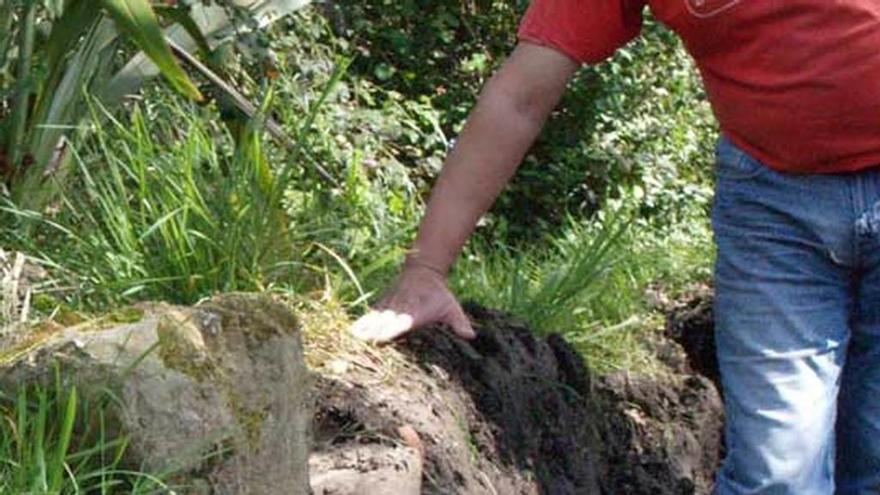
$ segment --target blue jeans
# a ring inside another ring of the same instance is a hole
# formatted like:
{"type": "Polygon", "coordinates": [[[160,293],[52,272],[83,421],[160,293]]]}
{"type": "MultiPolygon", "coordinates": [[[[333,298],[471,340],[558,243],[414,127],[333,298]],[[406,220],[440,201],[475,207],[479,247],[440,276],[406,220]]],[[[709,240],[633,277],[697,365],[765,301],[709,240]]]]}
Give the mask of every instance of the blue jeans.
{"type": "Polygon", "coordinates": [[[712,219],[717,246],[715,311],[717,347],[725,401],[727,456],[717,476],[716,495],[832,495],[880,494],[880,168],[851,174],[800,175],[774,172],[722,137],[717,148],[716,193],[712,219]]]}

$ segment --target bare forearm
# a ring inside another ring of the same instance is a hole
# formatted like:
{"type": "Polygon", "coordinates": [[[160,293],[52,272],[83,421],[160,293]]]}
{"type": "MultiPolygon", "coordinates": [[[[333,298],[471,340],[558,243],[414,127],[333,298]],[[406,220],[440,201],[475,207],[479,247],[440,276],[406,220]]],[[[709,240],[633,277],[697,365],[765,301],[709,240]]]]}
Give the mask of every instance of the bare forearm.
{"type": "MultiPolygon", "coordinates": [[[[567,80],[575,66],[551,59],[548,63],[554,64],[555,75],[542,83],[524,88],[519,84],[524,78],[535,77],[529,72],[542,71],[541,62],[525,64],[515,58],[523,55],[519,47],[509,61],[486,86],[455,147],[448,157],[433,191],[410,258],[444,273],[449,269],[480,218],[488,209],[516,170],[528,149],[540,131],[547,116],[558,101],[567,80]]],[[[539,47],[528,47],[532,50],[546,50],[539,47]]]]}
{"type": "Polygon", "coordinates": [[[414,248],[414,253],[418,259],[444,272],[449,268],[474,228],[479,219],[487,210],[515,171],[523,156],[541,128],[541,123],[528,118],[516,111],[503,94],[494,94],[490,90],[475,108],[455,147],[448,157],[434,188],[414,248]]]}
{"type": "Polygon", "coordinates": [[[561,52],[525,42],[517,46],[512,55],[484,90],[456,146],[447,159],[433,192],[413,250],[408,257],[407,267],[371,312],[358,319],[350,330],[359,338],[376,342],[388,342],[416,328],[432,323],[446,323],[459,337],[470,339],[476,336],[469,319],[446,284],[446,273],[474,228],[480,216],[484,214],[514,172],[562,93],[577,64],[561,52]]]}

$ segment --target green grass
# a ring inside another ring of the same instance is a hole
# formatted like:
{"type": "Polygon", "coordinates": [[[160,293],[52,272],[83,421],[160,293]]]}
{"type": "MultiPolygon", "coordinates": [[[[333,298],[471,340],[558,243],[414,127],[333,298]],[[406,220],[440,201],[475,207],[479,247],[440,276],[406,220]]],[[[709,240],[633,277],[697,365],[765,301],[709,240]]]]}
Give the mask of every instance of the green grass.
{"type": "Polygon", "coordinates": [[[333,154],[330,149],[339,146],[333,135],[361,125],[359,114],[376,120],[375,111],[358,107],[345,90],[334,91],[343,72],[337,68],[310,80],[307,91],[294,73],[284,73],[270,88],[262,88],[264,114],[271,109],[294,141],[294,148],[276,145],[263,132],[259,121],[230,117],[214,106],[202,107],[169,94],[151,94],[152,102],[135,104],[127,116],[115,116],[94,105],[91,138],[75,143],[72,172],[59,190],[60,200],[44,211],[25,210],[8,201],[0,207],[0,245],[27,253],[51,269],[69,306],[90,309],[108,308],[133,300],[155,299],[188,304],[215,293],[239,290],[283,289],[299,293],[317,290],[337,290],[346,300],[360,304],[370,295],[360,283],[374,288],[389,278],[402,254],[422,202],[399,163],[376,170],[368,162],[377,140],[346,142],[344,154],[333,154]],[[322,182],[313,171],[317,162],[333,172],[337,184],[322,182]]]}
{"type": "Polygon", "coordinates": [[[480,298],[485,304],[514,312],[536,329],[561,329],[570,326],[572,316],[584,312],[595,294],[595,287],[621,258],[621,245],[626,233],[625,218],[616,217],[601,224],[582,224],[571,218],[560,236],[535,243],[520,250],[504,246],[491,247],[477,241],[471,251],[456,268],[453,284],[461,298],[480,298]]]}
{"type": "Polygon", "coordinates": [[[157,112],[136,105],[124,121],[104,113],[105,126],[97,126],[92,139],[75,153],[76,172],[62,192],[55,214],[22,210],[11,204],[3,208],[7,222],[3,233],[13,246],[45,261],[76,286],[76,298],[111,302],[134,298],[153,298],[189,303],[216,292],[261,289],[296,270],[297,250],[302,248],[290,230],[283,199],[298,164],[295,154],[271,148],[257,121],[250,121],[235,140],[225,127],[210,122],[211,112],[173,98],[157,112]],[[272,155],[281,165],[269,163],[272,155]]]}
{"type": "Polygon", "coordinates": [[[598,214],[593,220],[570,219],[558,235],[518,250],[507,246],[493,246],[477,242],[471,246],[454,271],[452,285],[459,297],[510,312],[540,332],[560,332],[583,352],[592,367],[601,370],[638,367],[648,359],[638,333],[659,323],[663,316],[657,314],[647,298],[649,288],[674,298],[696,281],[707,281],[711,275],[712,249],[709,229],[705,218],[696,215],[686,226],[675,226],[659,230],[625,213],[598,214]]]}
{"type": "Polygon", "coordinates": [[[90,401],[82,399],[75,386],[62,385],[60,372],[56,372],[55,386],[22,385],[15,395],[0,395],[0,493],[9,494],[148,494],[171,493],[171,488],[163,481],[162,476],[148,474],[126,468],[122,462],[127,444],[125,438],[114,434],[108,422],[107,408],[111,401],[102,399],[90,401]]]}
{"type": "MultiPolygon", "coordinates": [[[[32,211],[9,202],[0,205],[0,246],[38,257],[52,274],[54,292],[39,303],[57,316],[82,310],[104,311],[133,300],[153,299],[189,304],[218,292],[238,290],[279,290],[317,301],[343,301],[347,309],[365,307],[392,279],[422,211],[422,197],[453,135],[439,124],[451,109],[435,107],[435,98],[409,99],[363,78],[339,80],[333,65],[340,46],[322,46],[322,32],[274,38],[279,59],[277,81],[248,81],[244,92],[261,100],[261,114],[272,114],[296,143],[293,149],[277,145],[264,135],[260,121],[231,116],[221,102],[202,107],[154,88],[120,115],[93,105],[89,131],[76,135],[69,168],[50,208],[32,211]],[[337,183],[325,184],[311,171],[318,164],[330,171],[337,183]]],[[[523,211],[526,242],[512,245],[501,229],[479,232],[455,268],[452,285],[457,295],[512,313],[540,332],[560,331],[583,352],[593,369],[638,368],[647,360],[639,332],[659,322],[645,294],[654,285],[672,296],[709,276],[712,251],[704,208],[709,184],[698,168],[706,125],[692,113],[666,112],[665,106],[640,108],[639,118],[617,119],[614,115],[630,115],[626,89],[644,91],[655,85],[631,85],[609,78],[603,118],[610,118],[591,135],[572,140],[565,125],[545,136],[548,160],[539,160],[519,179],[531,185],[613,183],[606,191],[589,189],[605,209],[590,217],[569,218],[560,229],[546,228],[533,235],[536,205],[563,218],[569,202],[554,201],[558,188],[495,211],[523,211]],[[590,179],[572,164],[584,163],[602,177],[590,179]],[[598,154],[607,171],[582,158],[598,154]],[[640,188],[630,187],[628,175],[639,175],[640,188]]],[[[105,409],[109,402],[85,400],[77,389],[57,382],[55,387],[25,386],[13,395],[0,395],[0,493],[165,493],[164,478],[128,470],[122,462],[127,442],[114,434],[105,409]]],[[[693,93],[687,88],[673,93],[672,106],[693,93]]],[[[630,80],[641,73],[637,67],[627,69],[630,80]]],[[[573,104],[568,109],[594,110],[573,104]]]]}

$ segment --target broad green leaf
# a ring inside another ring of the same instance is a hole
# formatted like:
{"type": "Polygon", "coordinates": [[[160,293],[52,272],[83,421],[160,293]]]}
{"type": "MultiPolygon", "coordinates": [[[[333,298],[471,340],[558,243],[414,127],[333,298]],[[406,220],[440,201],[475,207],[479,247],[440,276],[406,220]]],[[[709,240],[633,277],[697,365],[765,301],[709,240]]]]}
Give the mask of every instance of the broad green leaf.
{"type": "Polygon", "coordinates": [[[44,120],[49,105],[55,97],[58,83],[63,76],[66,69],[64,59],[76,49],[79,40],[100,20],[101,16],[95,14],[96,7],[87,0],[71,0],[58,19],[51,24],[51,31],[44,48],[49,72],[48,76],[41,81],[33,111],[33,120],[37,125],[44,124],[44,120]]]}
{"type": "MultiPolygon", "coordinates": [[[[109,19],[103,18],[87,32],[73,53],[69,57],[59,81],[45,95],[31,121],[32,134],[29,149],[39,167],[30,167],[13,189],[15,198],[19,205],[25,208],[38,209],[45,199],[54,194],[54,189],[47,180],[46,173],[55,168],[51,173],[53,184],[62,179],[64,172],[56,167],[66,164],[67,160],[56,161],[55,156],[63,136],[75,131],[80,120],[85,88],[89,86],[89,81],[108,66],[104,63],[112,53],[114,47],[113,40],[117,38],[117,31],[109,19]]],[[[58,156],[62,159],[66,152],[58,156]]]]}
{"type": "Polygon", "coordinates": [[[202,95],[175,59],[164,38],[164,33],[152,8],[147,0],[100,0],[102,4],[116,23],[119,30],[133,41],[158,67],[160,71],[176,89],[193,99],[202,100],[202,95]]]}
{"type": "MultiPolygon", "coordinates": [[[[137,92],[145,81],[157,75],[158,71],[155,65],[142,54],[138,54],[126,63],[98,93],[102,102],[112,106],[129,94],[137,92]]],[[[217,2],[208,4],[199,2],[191,6],[190,17],[197,26],[212,49],[222,42],[240,33],[244,28],[235,22],[229,17],[227,10],[217,2]]],[[[248,8],[256,23],[256,28],[263,28],[309,4],[311,0],[235,0],[236,6],[248,8]]],[[[199,45],[185,28],[178,23],[165,29],[167,37],[188,52],[193,52],[199,45]]]]}
{"type": "Polygon", "coordinates": [[[206,59],[209,57],[212,51],[208,42],[201,30],[190,14],[190,10],[179,6],[169,6],[162,5],[154,7],[156,13],[164,18],[173,20],[186,30],[187,34],[193,39],[199,51],[200,56],[206,59]]]}
{"type": "Polygon", "coordinates": [[[94,5],[88,0],[72,0],[65,8],[60,18],[52,23],[52,29],[45,47],[48,66],[52,71],[56,70],[64,54],[70,51],[78,40],[93,24],[98,16],[94,5]]]}
{"type": "Polygon", "coordinates": [[[17,71],[16,79],[20,85],[14,100],[11,117],[11,128],[7,140],[6,147],[11,163],[17,165],[25,154],[25,143],[28,132],[27,124],[31,91],[30,85],[31,71],[32,67],[37,18],[37,7],[35,3],[31,3],[26,9],[19,29],[17,71]]]}

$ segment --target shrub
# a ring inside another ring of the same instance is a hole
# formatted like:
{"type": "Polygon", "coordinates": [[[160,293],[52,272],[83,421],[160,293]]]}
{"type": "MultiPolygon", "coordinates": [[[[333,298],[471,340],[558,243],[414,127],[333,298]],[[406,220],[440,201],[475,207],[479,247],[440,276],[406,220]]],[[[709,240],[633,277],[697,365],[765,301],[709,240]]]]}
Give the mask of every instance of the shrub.
{"type": "MultiPolygon", "coordinates": [[[[705,208],[709,195],[707,171],[715,126],[699,81],[690,60],[673,34],[648,18],[642,38],[623,49],[609,62],[581,70],[509,188],[504,192],[481,228],[482,235],[513,242],[534,238],[536,230],[554,230],[568,215],[587,216],[598,210],[606,199],[634,194],[643,202],[641,216],[666,224],[688,215],[691,207],[705,208]]],[[[528,2],[514,0],[466,2],[409,0],[401,2],[382,1],[365,4],[334,3],[332,17],[338,35],[351,44],[358,55],[352,69],[357,77],[367,79],[389,92],[425,102],[438,113],[440,127],[449,140],[458,132],[484,81],[514,46],[516,28],[528,2]]],[[[436,165],[415,154],[403,157],[402,162],[418,177],[427,176],[436,165]]],[[[424,142],[421,147],[435,154],[443,151],[424,142]]]]}

